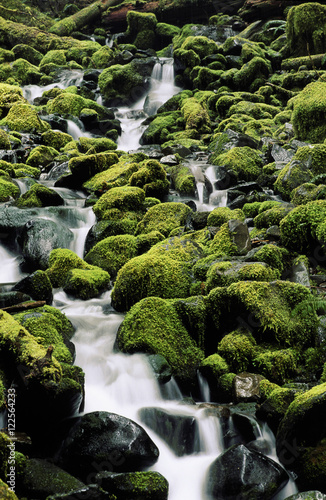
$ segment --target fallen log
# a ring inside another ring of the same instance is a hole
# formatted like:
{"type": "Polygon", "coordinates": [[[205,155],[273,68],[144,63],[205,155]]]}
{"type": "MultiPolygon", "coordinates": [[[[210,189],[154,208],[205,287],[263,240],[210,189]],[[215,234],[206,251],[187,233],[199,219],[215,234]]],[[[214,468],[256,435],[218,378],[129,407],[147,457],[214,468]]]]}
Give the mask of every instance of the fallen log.
{"type": "Polygon", "coordinates": [[[70,16],[59,21],[53,25],[49,31],[53,34],[61,36],[65,36],[69,35],[75,31],[79,30],[86,25],[92,24],[96,20],[110,7],[121,3],[124,0],[99,0],[95,2],[76,13],[70,16]]]}
{"type": "Polygon", "coordinates": [[[25,302],[17,304],[11,306],[3,307],[2,310],[8,312],[8,313],[22,311],[39,307],[46,305],[46,301],[35,301],[31,302],[25,302]]]}

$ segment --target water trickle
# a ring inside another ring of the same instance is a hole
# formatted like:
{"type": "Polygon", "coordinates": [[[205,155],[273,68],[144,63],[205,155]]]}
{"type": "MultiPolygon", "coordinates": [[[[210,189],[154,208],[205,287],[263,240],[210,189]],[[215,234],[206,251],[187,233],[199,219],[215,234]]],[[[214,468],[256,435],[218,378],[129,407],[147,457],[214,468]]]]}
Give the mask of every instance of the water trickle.
{"type": "Polygon", "coordinates": [[[67,133],[71,135],[72,136],[74,140],[78,140],[81,137],[92,137],[91,133],[85,132],[84,126],[80,120],[76,119],[75,120],[75,121],[68,119],[67,122],[67,133]]]}
{"type": "Polygon", "coordinates": [[[43,92],[56,88],[64,89],[70,86],[74,85],[78,86],[82,83],[84,73],[80,70],[65,70],[60,73],[58,81],[54,83],[44,86],[43,87],[38,85],[32,84],[22,87],[23,95],[30,103],[33,103],[34,99],[42,96],[43,92]]]}

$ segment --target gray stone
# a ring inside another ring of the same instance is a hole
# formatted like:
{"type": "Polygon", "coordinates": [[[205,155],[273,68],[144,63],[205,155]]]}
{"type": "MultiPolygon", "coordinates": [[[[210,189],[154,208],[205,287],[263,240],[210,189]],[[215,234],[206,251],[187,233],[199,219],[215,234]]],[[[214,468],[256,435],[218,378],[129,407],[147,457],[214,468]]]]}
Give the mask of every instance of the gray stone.
{"type": "Polygon", "coordinates": [[[259,401],[260,397],[260,393],[259,384],[263,378],[261,375],[244,372],[239,374],[234,378],[233,383],[234,397],[237,402],[244,402],[259,401]]]}
{"type": "Polygon", "coordinates": [[[251,242],[248,227],[245,223],[238,220],[231,219],[228,223],[229,230],[231,234],[231,238],[233,243],[237,246],[238,253],[244,255],[251,249],[251,242]]]}

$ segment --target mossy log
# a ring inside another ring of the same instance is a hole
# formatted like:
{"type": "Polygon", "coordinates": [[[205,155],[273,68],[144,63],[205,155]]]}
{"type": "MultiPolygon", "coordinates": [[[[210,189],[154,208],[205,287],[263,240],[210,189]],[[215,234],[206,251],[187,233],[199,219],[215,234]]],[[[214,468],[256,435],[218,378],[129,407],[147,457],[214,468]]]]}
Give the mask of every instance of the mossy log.
{"type": "Polygon", "coordinates": [[[110,7],[118,4],[122,2],[122,0],[99,0],[70,16],[59,21],[52,26],[50,30],[51,33],[61,36],[66,36],[71,34],[72,32],[80,30],[83,26],[91,24],[104,12],[110,7]]]}

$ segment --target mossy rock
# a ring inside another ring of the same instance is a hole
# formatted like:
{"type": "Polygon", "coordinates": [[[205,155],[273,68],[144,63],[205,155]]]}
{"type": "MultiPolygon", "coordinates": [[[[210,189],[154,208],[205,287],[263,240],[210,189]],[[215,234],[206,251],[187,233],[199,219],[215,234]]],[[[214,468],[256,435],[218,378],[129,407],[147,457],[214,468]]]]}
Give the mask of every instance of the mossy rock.
{"type": "Polygon", "coordinates": [[[275,205],[271,208],[264,210],[255,217],[254,218],[254,223],[255,227],[260,229],[268,227],[275,225],[279,225],[283,218],[294,209],[293,205],[283,203],[285,204],[281,204],[275,205]]]}
{"type": "Polygon", "coordinates": [[[60,66],[64,66],[66,63],[66,58],[65,51],[63,50],[49,50],[43,57],[39,64],[40,69],[42,70],[42,67],[50,63],[56,64],[56,65],[60,66]]]}
{"type": "Polygon", "coordinates": [[[231,310],[237,310],[239,318],[242,318],[251,325],[253,334],[256,339],[276,341],[281,346],[310,346],[314,344],[318,320],[315,310],[309,304],[313,298],[309,289],[302,285],[285,281],[275,281],[270,283],[244,281],[231,284],[226,290],[231,301],[231,310]],[[295,313],[291,312],[295,309],[295,313]]]}
{"type": "Polygon", "coordinates": [[[28,61],[32,64],[36,66],[38,66],[43,57],[43,54],[34,48],[29,46],[30,45],[22,44],[18,44],[13,47],[12,52],[15,54],[16,58],[22,58],[28,61]]]}
{"type": "Polygon", "coordinates": [[[256,356],[253,362],[258,372],[271,381],[279,384],[283,384],[293,378],[298,373],[298,364],[297,360],[298,356],[295,350],[291,348],[285,349],[279,349],[275,350],[271,348],[260,353],[256,356]]]}
{"type": "MultiPolygon", "coordinates": [[[[77,144],[79,150],[83,153],[87,154],[91,150],[95,153],[101,153],[110,151],[115,150],[117,146],[114,141],[108,138],[104,137],[80,137],[77,144]]],[[[118,161],[118,158],[115,153],[115,155],[111,157],[118,161]]]]}
{"type": "Polygon", "coordinates": [[[206,379],[216,384],[221,376],[221,375],[225,374],[229,372],[229,366],[225,359],[220,355],[216,353],[205,358],[202,362],[200,366],[200,372],[204,375],[206,379]]]}
{"type": "Polygon", "coordinates": [[[141,472],[131,472],[121,473],[103,472],[99,473],[98,478],[103,489],[113,494],[109,497],[115,500],[117,494],[121,498],[126,498],[132,495],[134,499],[150,500],[154,498],[157,500],[167,500],[168,496],[168,482],[159,472],[143,471],[141,472]]]}
{"type": "Polygon", "coordinates": [[[64,286],[67,277],[70,270],[75,269],[91,269],[92,266],[88,264],[82,259],[76,255],[72,250],[58,248],[53,250],[50,254],[48,264],[48,268],[46,271],[47,276],[49,277],[53,287],[60,287],[64,286]]]}
{"type": "Polygon", "coordinates": [[[251,259],[258,262],[265,262],[269,266],[275,270],[280,274],[281,274],[284,268],[289,256],[289,254],[287,250],[273,244],[269,243],[258,248],[252,256],[250,256],[251,259]]]}
{"type": "Polygon", "coordinates": [[[113,101],[117,104],[122,102],[129,103],[136,101],[140,98],[140,91],[144,93],[146,89],[145,89],[143,76],[138,72],[132,62],[125,65],[116,64],[104,69],[102,73],[100,74],[98,82],[101,93],[109,100],[113,101]]]}
{"type": "Polygon", "coordinates": [[[296,138],[300,140],[315,143],[322,143],[326,138],[326,83],[322,81],[318,81],[309,84],[295,97],[290,102],[292,109],[292,122],[296,138]]]}
{"type": "Polygon", "coordinates": [[[0,64],[4,63],[5,62],[11,62],[15,60],[15,55],[13,51],[1,48],[0,51],[0,64]]]}
{"type": "Polygon", "coordinates": [[[19,188],[15,183],[11,181],[11,179],[6,177],[0,176],[0,202],[4,202],[8,201],[12,198],[18,198],[20,192],[19,188]]]}
{"type": "Polygon", "coordinates": [[[325,37],[326,33],[325,29],[326,19],[326,10],[325,6],[315,2],[312,2],[294,6],[290,9],[287,16],[286,33],[289,50],[292,55],[301,56],[324,53],[326,50],[325,37]],[[308,51],[307,47],[309,47],[309,54],[308,51]]]}
{"type": "Polygon", "coordinates": [[[187,205],[181,203],[169,202],[153,206],[147,212],[137,227],[137,234],[148,233],[154,230],[161,232],[164,236],[168,236],[172,230],[186,224],[189,217],[192,211],[187,205]]]}
{"type": "Polygon", "coordinates": [[[295,398],[295,391],[292,389],[284,387],[278,387],[271,391],[271,392],[260,407],[257,413],[258,418],[262,420],[266,421],[273,431],[275,434],[280,422],[284,416],[290,404],[295,398]]]}
{"type": "Polygon", "coordinates": [[[74,329],[71,323],[66,317],[66,316],[56,309],[50,306],[43,306],[42,308],[32,309],[27,312],[25,312],[14,314],[14,319],[20,323],[31,334],[37,339],[38,343],[47,348],[51,345],[54,347],[53,353],[58,361],[71,364],[74,361],[72,355],[65,344],[72,336],[74,332],[74,329]]]}
{"type": "Polygon", "coordinates": [[[196,180],[190,168],[187,165],[179,164],[174,166],[165,168],[170,175],[172,180],[173,186],[181,195],[188,196],[195,196],[196,190],[196,180]]]}
{"type": "Polygon", "coordinates": [[[145,160],[139,164],[139,169],[130,176],[129,183],[131,186],[135,186],[144,189],[146,197],[153,197],[161,199],[168,194],[169,186],[169,182],[165,171],[162,165],[156,160],[145,160]]]}
{"type": "Polygon", "coordinates": [[[10,150],[11,148],[10,136],[3,130],[0,129],[0,149],[3,150],[10,150]]]}
{"type": "MultiPolygon", "coordinates": [[[[76,157],[70,159],[68,165],[76,183],[81,186],[84,182],[90,179],[97,174],[106,170],[116,163],[118,159],[116,153],[106,152],[108,153],[100,153],[84,155],[76,157]]],[[[116,144],[112,142],[112,149],[116,149],[116,144]]]]}
{"type": "Polygon", "coordinates": [[[233,219],[230,219],[229,221],[223,224],[215,235],[212,242],[210,244],[209,252],[217,257],[244,255],[250,250],[251,246],[248,228],[244,222],[233,219]]]}
{"type": "Polygon", "coordinates": [[[79,117],[83,109],[88,108],[97,111],[100,115],[105,114],[105,108],[98,104],[94,101],[90,99],[85,98],[75,93],[66,91],[60,93],[54,98],[48,101],[46,108],[47,113],[50,114],[56,113],[67,117],[70,115],[74,116],[79,117]]]}
{"type": "Polygon", "coordinates": [[[114,278],[121,267],[132,258],[138,256],[138,241],[136,237],[128,234],[122,234],[124,235],[110,236],[100,241],[86,254],[85,259],[86,262],[92,265],[98,266],[106,271],[114,278]]]}
{"type": "Polygon", "coordinates": [[[44,301],[48,304],[52,304],[53,298],[52,289],[52,285],[46,273],[40,269],[25,277],[21,280],[14,286],[14,290],[20,291],[29,295],[32,299],[40,301],[44,301]]]}
{"type": "Polygon", "coordinates": [[[213,156],[210,161],[215,165],[221,165],[230,170],[235,174],[238,180],[252,181],[257,179],[257,177],[261,174],[263,163],[259,153],[255,150],[247,146],[242,147],[235,147],[228,151],[228,152],[213,156]]]}
{"type": "Polygon", "coordinates": [[[203,257],[204,251],[203,247],[197,243],[188,239],[180,237],[173,237],[162,241],[152,246],[147,255],[166,256],[174,260],[181,262],[187,262],[193,264],[198,260],[203,257]]]}
{"type": "Polygon", "coordinates": [[[256,91],[261,85],[265,83],[271,71],[271,66],[269,62],[261,57],[256,56],[248,62],[243,65],[240,70],[239,70],[231,74],[232,84],[236,90],[248,90],[252,92],[256,91]]]}
{"type": "Polygon", "coordinates": [[[137,163],[120,160],[120,162],[117,156],[116,161],[112,165],[101,172],[98,173],[83,184],[83,188],[90,192],[96,192],[100,193],[104,191],[108,191],[112,188],[117,187],[121,187],[127,185],[131,177],[139,168],[137,163]]]}
{"type": "Polygon", "coordinates": [[[211,123],[209,115],[205,105],[202,104],[194,97],[185,100],[181,109],[182,114],[185,122],[185,126],[186,130],[195,129],[198,133],[202,134],[211,133],[211,123]]]}
{"type": "Polygon", "coordinates": [[[288,249],[303,253],[308,252],[316,247],[316,240],[318,239],[324,241],[323,226],[326,210],[326,200],[311,201],[305,205],[301,205],[291,211],[280,223],[280,227],[282,243],[288,249]],[[320,225],[320,230],[318,234],[318,228],[320,225]]]}
{"type": "Polygon", "coordinates": [[[128,23],[127,33],[131,35],[137,36],[138,33],[145,30],[155,30],[157,23],[157,19],[154,13],[146,13],[134,11],[129,11],[127,15],[127,25],[128,23]]]}
{"type": "Polygon", "coordinates": [[[22,85],[37,84],[40,82],[42,75],[38,67],[35,66],[29,62],[23,59],[17,59],[11,64],[12,70],[12,74],[15,80],[19,82],[22,85]]]}
{"type": "Polygon", "coordinates": [[[106,45],[102,47],[92,55],[92,67],[95,65],[96,68],[106,68],[111,65],[114,59],[114,54],[113,50],[106,45]]]}
{"type": "Polygon", "coordinates": [[[52,147],[48,146],[41,145],[35,147],[31,152],[28,157],[26,161],[26,165],[38,168],[39,167],[45,167],[49,165],[59,153],[57,150],[52,147]]]}
{"type": "Polygon", "coordinates": [[[134,304],[145,297],[154,296],[166,298],[188,297],[191,283],[191,277],[187,266],[184,262],[173,260],[167,256],[152,254],[144,254],[128,261],[119,271],[114,286],[112,293],[112,303],[116,310],[121,311],[126,311],[134,304]]]}
{"type": "Polygon", "coordinates": [[[72,141],[72,137],[68,134],[60,131],[48,130],[42,134],[42,140],[45,146],[48,146],[57,150],[58,151],[62,148],[67,144],[72,141]]]}
{"type": "Polygon", "coordinates": [[[204,357],[202,352],[196,345],[187,332],[173,306],[170,302],[158,297],[148,297],[135,304],[127,314],[119,329],[117,336],[117,344],[120,350],[131,353],[136,352],[144,352],[163,355],[173,370],[174,375],[184,379],[192,378],[198,366],[204,357]]]}
{"type": "Polygon", "coordinates": [[[96,297],[101,293],[109,289],[110,287],[110,274],[96,266],[90,266],[86,269],[73,269],[68,272],[65,283],[63,288],[66,293],[80,299],[87,300],[96,297]]]}
{"type": "MultiPolygon", "coordinates": [[[[5,500],[18,500],[18,498],[16,495],[9,487],[5,482],[0,479],[0,494],[2,499],[5,500]]],[[[6,480],[7,482],[7,477],[6,480]]]]}
{"type": "Polygon", "coordinates": [[[170,139],[170,135],[184,128],[184,121],[181,115],[181,111],[173,111],[171,112],[163,112],[158,114],[150,123],[143,133],[140,140],[141,144],[160,144],[164,143],[170,139]]]}
{"type": "Polygon", "coordinates": [[[28,104],[24,104],[16,103],[11,106],[8,115],[0,121],[0,126],[7,126],[10,130],[24,132],[36,132],[40,133],[44,132],[50,128],[49,124],[39,118],[37,111],[33,107],[28,104]]]}
{"type": "Polygon", "coordinates": [[[62,197],[54,190],[42,185],[38,184],[34,184],[27,192],[20,196],[15,205],[20,208],[29,207],[36,207],[57,206],[64,205],[64,201],[62,197]]]}
{"type": "Polygon", "coordinates": [[[232,210],[228,207],[217,207],[210,212],[207,219],[207,226],[214,226],[219,227],[223,224],[229,220],[234,219],[245,221],[245,215],[241,209],[236,209],[232,210]]]}
{"type": "Polygon", "coordinates": [[[209,269],[207,275],[206,289],[209,293],[213,288],[221,286],[228,286],[232,283],[240,281],[266,281],[268,282],[280,277],[278,272],[271,268],[264,262],[232,262],[224,261],[213,264],[209,269]]]}
{"type": "Polygon", "coordinates": [[[218,353],[228,364],[230,371],[237,373],[247,371],[251,364],[257,349],[255,340],[249,331],[241,330],[236,330],[224,336],[218,344],[217,349],[218,353]]]}
{"type": "MultiPolygon", "coordinates": [[[[93,211],[99,220],[110,218],[110,209],[118,209],[126,212],[129,210],[135,211],[142,210],[144,199],[145,201],[145,194],[144,190],[136,187],[128,186],[123,187],[116,187],[112,188],[107,192],[103,194],[93,207],[93,211]]],[[[154,230],[159,229],[155,226],[154,230]]]]}
{"type": "Polygon", "coordinates": [[[214,54],[218,52],[218,48],[217,43],[205,36],[188,36],[181,45],[181,49],[186,50],[192,50],[202,59],[208,55],[214,54]]]}
{"type": "Polygon", "coordinates": [[[322,199],[326,199],[326,185],[323,184],[317,185],[313,183],[309,182],[308,183],[304,183],[292,190],[291,195],[291,203],[296,206],[307,204],[308,202],[317,200],[322,199]]]}

